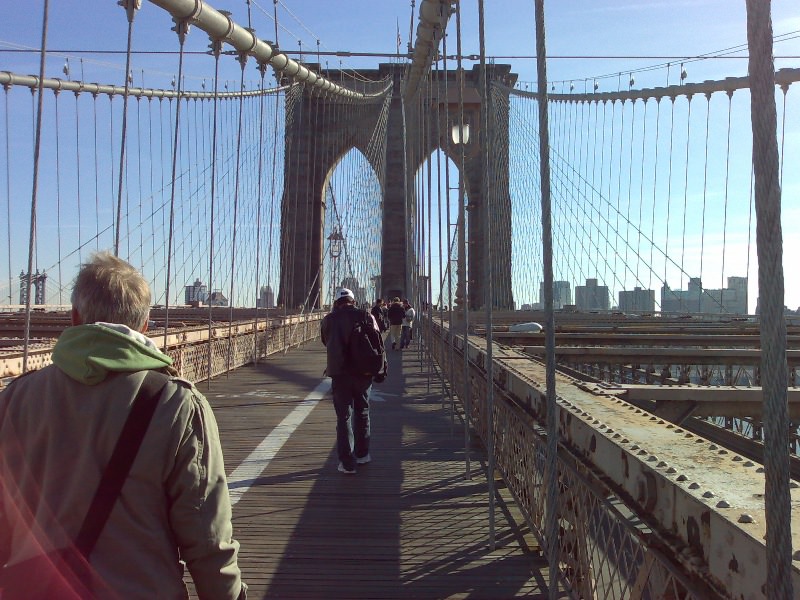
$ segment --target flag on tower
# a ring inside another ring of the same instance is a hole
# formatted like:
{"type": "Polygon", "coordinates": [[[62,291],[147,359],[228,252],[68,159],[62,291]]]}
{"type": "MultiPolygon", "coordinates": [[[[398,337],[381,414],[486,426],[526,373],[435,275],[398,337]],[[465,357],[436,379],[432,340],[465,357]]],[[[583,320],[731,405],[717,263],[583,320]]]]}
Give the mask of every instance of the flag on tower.
{"type": "Polygon", "coordinates": [[[398,56],[400,54],[401,40],[399,25],[399,18],[397,21],[397,37],[396,41],[397,47],[397,52],[398,56]]]}

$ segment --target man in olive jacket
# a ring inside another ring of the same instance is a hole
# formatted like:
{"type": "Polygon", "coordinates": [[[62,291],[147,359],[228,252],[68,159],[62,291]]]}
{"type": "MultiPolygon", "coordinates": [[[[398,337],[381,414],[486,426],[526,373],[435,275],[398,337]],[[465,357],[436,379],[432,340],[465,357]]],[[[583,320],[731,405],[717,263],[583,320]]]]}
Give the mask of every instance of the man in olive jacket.
{"type": "Polygon", "coordinates": [[[88,561],[103,589],[92,589],[92,597],[138,600],[187,598],[182,561],[187,565],[200,599],[234,599],[247,597],[237,562],[238,544],[232,537],[231,508],[218,429],[210,405],[191,383],[177,377],[170,360],[144,334],[149,319],[150,291],[147,282],[130,264],[108,253],[98,253],[79,271],[72,295],[72,326],[62,333],[52,352],[53,364],[15,380],[0,395],[0,566],[15,564],[73,543],[147,370],[158,370],[169,375],[133,465],[88,561]]]}

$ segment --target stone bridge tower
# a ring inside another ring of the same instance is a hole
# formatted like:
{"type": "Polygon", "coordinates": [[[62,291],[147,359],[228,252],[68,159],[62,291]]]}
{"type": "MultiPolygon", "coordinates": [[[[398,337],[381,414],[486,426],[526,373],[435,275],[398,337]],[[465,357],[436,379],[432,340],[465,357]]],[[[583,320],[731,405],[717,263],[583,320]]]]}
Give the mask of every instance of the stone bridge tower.
{"type": "MultiPolygon", "coordinates": [[[[338,161],[352,148],[358,148],[371,163],[376,174],[383,175],[382,251],[379,296],[411,296],[415,288],[413,276],[417,269],[413,240],[416,218],[415,174],[430,154],[440,148],[457,166],[460,162],[460,147],[451,140],[452,126],[459,122],[459,79],[457,70],[431,72],[430,83],[411,99],[404,99],[402,78],[406,65],[380,64],[378,69],[358,71],[363,78],[375,81],[388,77],[393,84],[389,103],[384,166],[374,163],[367,150],[373,128],[383,109],[383,100],[343,111],[341,100],[312,95],[298,87],[287,93],[284,186],[282,204],[281,251],[281,284],[278,302],[291,307],[313,304],[319,306],[320,272],[324,248],[325,188],[338,161]]],[[[467,200],[468,250],[467,286],[472,310],[485,305],[486,269],[483,250],[487,231],[491,228],[493,259],[493,303],[496,308],[513,309],[511,282],[511,210],[508,169],[508,93],[496,87],[487,106],[488,132],[482,132],[483,112],[480,90],[480,66],[464,73],[464,120],[470,127],[470,138],[465,147],[464,180],[467,200]],[[484,173],[481,144],[489,143],[489,173],[484,173]],[[492,217],[487,224],[484,190],[488,193],[492,217]]],[[[487,65],[487,78],[511,87],[517,79],[508,65],[487,65]]],[[[331,71],[328,78],[338,82],[338,72],[331,71]]]]}

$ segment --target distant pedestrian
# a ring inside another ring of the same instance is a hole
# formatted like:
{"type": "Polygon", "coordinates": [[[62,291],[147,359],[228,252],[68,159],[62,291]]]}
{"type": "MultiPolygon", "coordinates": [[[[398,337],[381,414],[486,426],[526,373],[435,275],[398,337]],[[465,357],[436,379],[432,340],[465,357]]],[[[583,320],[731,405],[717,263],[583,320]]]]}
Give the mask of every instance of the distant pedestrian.
{"type": "Polygon", "coordinates": [[[401,342],[402,329],[403,321],[405,317],[405,309],[399,297],[395,297],[387,310],[387,314],[389,321],[389,337],[392,342],[392,348],[393,350],[397,349],[397,345],[401,342]]]}
{"type": "MultiPolygon", "coordinates": [[[[337,291],[333,310],[323,318],[321,325],[321,338],[327,353],[327,374],[332,380],[333,401],[337,419],[336,431],[337,435],[338,471],[347,474],[356,474],[356,465],[362,465],[370,462],[370,426],[369,395],[374,373],[360,372],[354,367],[352,355],[349,351],[354,330],[358,324],[368,320],[383,353],[383,344],[378,325],[371,313],[356,307],[353,292],[345,287],[337,291]]],[[[384,374],[386,370],[385,358],[382,358],[384,374]]]]}
{"type": "Polygon", "coordinates": [[[405,309],[402,327],[400,350],[404,349],[408,347],[412,339],[413,331],[412,329],[416,314],[414,309],[406,298],[403,304],[403,308],[405,309]]]}
{"type": "Polygon", "coordinates": [[[386,306],[383,298],[379,298],[373,306],[371,310],[371,313],[377,322],[380,332],[383,333],[389,329],[389,325],[386,306]]]}
{"type": "Polygon", "coordinates": [[[105,251],[94,255],[79,271],[72,293],[71,327],[64,330],[53,348],[51,365],[15,379],[0,395],[0,595],[4,600],[40,598],[185,598],[184,565],[189,569],[199,598],[231,600],[247,596],[237,563],[238,544],[232,537],[231,506],[217,424],[209,403],[191,383],[178,377],[171,360],[146,336],[151,298],[148,283],[133,266],[105,251]],[[56,553],[69,555],[70,561],[57,560],[56,553]]]}

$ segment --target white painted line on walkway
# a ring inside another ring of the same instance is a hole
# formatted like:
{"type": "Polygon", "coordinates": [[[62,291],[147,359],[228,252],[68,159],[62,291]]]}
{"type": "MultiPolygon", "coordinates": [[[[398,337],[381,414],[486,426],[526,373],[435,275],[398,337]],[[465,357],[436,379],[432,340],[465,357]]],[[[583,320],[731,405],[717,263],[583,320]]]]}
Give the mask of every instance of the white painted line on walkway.
{"type": "Polygon", "coordinates": [[[290,413],[286,416],[276,428],[267,435],[253,451],[231,474],[228,478],[228,484],[232,506],[236,504],[249,489],[253,482],[259,478],[270,462],[296,429],[331,388],[331,380],[326,378],[290,413]]]}

